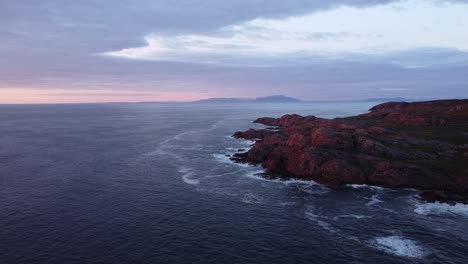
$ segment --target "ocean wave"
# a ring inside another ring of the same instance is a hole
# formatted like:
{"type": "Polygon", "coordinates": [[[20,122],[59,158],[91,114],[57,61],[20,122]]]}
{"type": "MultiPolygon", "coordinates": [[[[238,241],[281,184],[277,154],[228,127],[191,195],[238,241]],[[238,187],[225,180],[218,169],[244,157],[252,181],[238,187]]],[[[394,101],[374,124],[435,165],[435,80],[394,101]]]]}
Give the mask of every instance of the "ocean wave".
{"type": "Polygon", "coordinates": [[[254,169],[244,174],[246,177],[257,180],[263,181],[267,183],[276,184],[280,184],[286,186],[295,186],[299,188],[301,192],[309,194],[313,194],[315,195],[320,194],[324,194],[330,192],[329,188],[314,181],[310,180],[304,180],[288,179],[288,180],[277,178],[273,178],[265,177],[260,174],[265,174],[265,170],[258,166],[253,168],[254,169]]]}
{"type": "Polygon", "coordinates": [[[255,140],[245,139],[239,139],[232,136],[226,136],[226,138],[232,139],[236,141],[238,143],[243,146],[250,147],[255,143],[255,140]]]}
{"type": "Polygon", "coordinates": [[[427,255],[427,250],[416,242],[416,241],[404,238],[400,236],[388,236],[386,237],[378,237],[370,241],[371,248],[372,247],[390,254],[402,257],[417,258],[421,258],[427,255]]]}
{"type": "Polygon", "coordinates": [[[359,219],[357,220],[368,218],[372,218],[372,216],[360,215],[350,214],[348,215],[340,215],[333,217],[333,220],[338,220],[342,218],[350,218],[359,219]]]}
{"type": "Polygon", "coordinates": [[[384,201],[381,201],[378,197],[380,196],[377,194],[374,195],[373,194],[371,198],[366,198],[370,200],[370,201],[366,203],[366,206],[370,207],[383,202],[384,201]]]}
{"type": "Polygon", "coordinates": [[[377,186],[364,184],[347,184],[346,186],[356,189],[360,189],[365,188],[373,190],[379,190],[377,191],[384,190],[385,190],[385,188],[377,186]]]}
{"type": "Polygon", "coordinates": [[[252,169],[243,174],[245,176],[252,179],[263,181],[271,182],[271,180],[264,177],[259,174],[261,174],[265,173],[265,170],[257,166],[257,167],[248,166],[252,168],[252,169]]]}
{"type": "Polygon", "coordinates": [[[301,191],[308,194],[324,194],[330,192],[330,189],[327,187],[323,185],[317,184],[312,184],[306,187],[307,188],[302,188],[301,191]]]}
{"type": "Polygon", "coordinates": [[[287,185],[306,185],[311,186],[318,185],[316,186],[321,185],[316,182],[311,180],[306,180],[290,179],[286,180],[278,179],[274,179],[270,180],[273,181],[287,185]]]}
{"type": "Polygon", "coordinates": [[[314,185],[326,187],[317,183],[317,182],[310,180],[287,179],[275,178],[270,178],[262,176],[261,174],[265,173],[265,169],[257,169],[259,170],[252,171],[247,174],[247,176],[248,176],[255,179],[274,183],[280,183],[288,186],[289,185],[299,185],[316,186],[314,185]]]}
{"type": "Polygon", "coordinates": [[[250,165],[245,163],[241,163],[235,162],[230,159],[231,156],[228,154],[221,154],[217,153],[219,154],[212,154],[212,155],[216,161],[221,162],[219,163],[230,164],[235,165],[241,167],[246,168],[253,167],[250,165]],[[230,156],[227,156],[228,155],[230,156]]]}
{"type": "Polygon", "coordinates": [[[468,205],[464,204],[458,203],[454,205],[450,205],[445,203],[434,202],[436,203],[417,203],[414,212],[423,215],[457,215],[468,216],[468,205]]]}

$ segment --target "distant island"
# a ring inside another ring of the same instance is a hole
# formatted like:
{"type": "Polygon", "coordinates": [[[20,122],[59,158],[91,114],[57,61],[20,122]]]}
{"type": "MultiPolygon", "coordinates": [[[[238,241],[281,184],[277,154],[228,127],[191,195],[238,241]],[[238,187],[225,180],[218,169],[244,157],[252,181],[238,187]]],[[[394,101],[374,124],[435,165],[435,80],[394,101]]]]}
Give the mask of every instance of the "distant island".
{"type": "Polygon", "coordinates": [[[237,162],[255,164],[261,164],[266,170],[265,177],[294,178],[306,180],[312,180],[335,189],[346,184],[364,184],[392,188],[414,188],[422,191],[420,197],[425,201],[455,202],[468,203],[468,100],[440,100],[421,102],[389,102],[372,107],[369,113],[344,118],[326,119],[313,116],[286,115],[280,118],[263,117],[254,122],[270,126],[264,129],[252,129],[236,132],[233,137],[256,141],[250,150],[233,155],[231,159],[237,162]]]}
{"type": "Polygon", "coordinates": [[[253,98],[229,98],[231,97],[223,98],[210,98],[191,102],[194,103],[230,103],[302,103],[325,102],[407,102],[420,101],[401,97],[379,98],[356,99],[354,100],[329,100],[331,101],[323,100],[303,100],[283,95],[274,95],[272,96],[268,96],[253,98]]]}
{"type": "Polygon", "coordinates": [[[302,102],[302,101],[296,98],[286,96],[282,95],[272,95],[274,96],[269,96],[253,98],[252,99],[248,98],[213,98],[194,101],[194,103],[295,103],[302,102]]]}

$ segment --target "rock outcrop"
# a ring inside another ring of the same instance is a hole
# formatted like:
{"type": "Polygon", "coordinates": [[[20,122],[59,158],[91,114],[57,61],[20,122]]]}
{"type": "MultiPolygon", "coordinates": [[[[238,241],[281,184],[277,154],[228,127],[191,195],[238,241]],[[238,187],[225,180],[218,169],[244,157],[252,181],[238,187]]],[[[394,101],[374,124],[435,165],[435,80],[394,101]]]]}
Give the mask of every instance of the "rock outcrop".
{"type": "Polygon", "coordinates": [[[438,101],[407,103],[402,102],[381,104],[374,107],[366,114],[345,118],[325,119],[312,116],[286,115],[278,119],[266,117],[258,119],[254,122],[280,128],[276,130],[267,129],[251,130],[243,132],[236,132],[233,137],[256,140],[251,149],[244,153],[237,153],[232,158],[235,162],[262,164],[269,176],[310,180],[335,188],[348,184],[365,184],[393,188],[414,188],[422,191],[420,198],[429,201],[456,202],[468,203],[468,100],[444,100],[438,101]]]}

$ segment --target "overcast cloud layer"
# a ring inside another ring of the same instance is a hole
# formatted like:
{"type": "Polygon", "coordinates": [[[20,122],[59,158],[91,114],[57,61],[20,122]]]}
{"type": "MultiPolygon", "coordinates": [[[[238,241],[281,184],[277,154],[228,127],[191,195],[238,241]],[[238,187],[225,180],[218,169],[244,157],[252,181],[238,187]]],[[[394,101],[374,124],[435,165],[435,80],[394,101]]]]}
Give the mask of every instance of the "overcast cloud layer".
{"type": "Polygon", "coordinates": [[[65,97],[70,94],[76,98],[101,97],[109,101],[127,96],[167,100],[187,100],[206,97],[229,96],[258,96],[274,94],[284,94],[305,99],[355,99],[373,97],[468,97],[468,1],[417,0],[399,1],[384,0],[320,1],[291,0],[287,1],[249,0],[222,1],[212,0],[171,1],[139,0],[93,0],[71,1],[49,0],[1,0],[0,8],[0,98],[3,91],[46,90],[50,98],[65,97]]]}

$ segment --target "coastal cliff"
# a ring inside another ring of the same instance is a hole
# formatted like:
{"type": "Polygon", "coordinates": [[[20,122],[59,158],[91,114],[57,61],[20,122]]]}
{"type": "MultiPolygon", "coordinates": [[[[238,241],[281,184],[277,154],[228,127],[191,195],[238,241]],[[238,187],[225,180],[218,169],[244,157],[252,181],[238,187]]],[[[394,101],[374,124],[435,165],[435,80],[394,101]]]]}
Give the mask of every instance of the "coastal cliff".
{"type": "Polygon", "coordinates": [[[440,101],[416,102],[411,103],[401,102],[384,103],[371,108],[369,113],[345,118],[325,119],[312,116],[286,115],[280,118],[263,117],[253,121],[270,127],[263,129],[235,132],[234,137],[256,141],[250,150],[234,154],[231,159],[238,162],[262,165],[266,169],[265,177],[292,178],[314,181],[335,189],[347,184],[365,184],[393,188],[414,188],[420,190],[420,198],[427,201],[456,202],[468,203],[468,100],[442,100],[440,101]]]}

